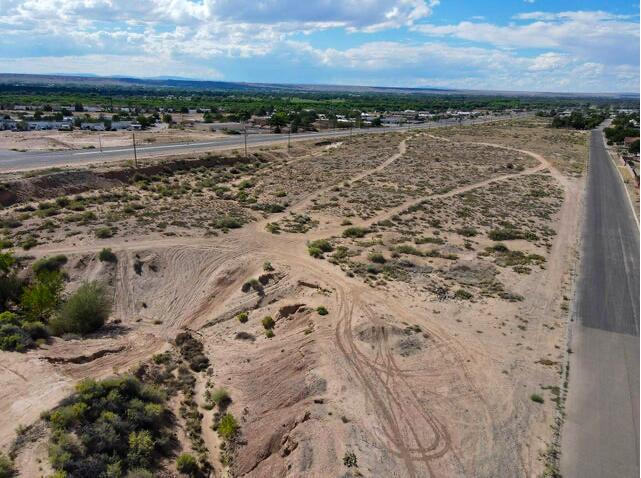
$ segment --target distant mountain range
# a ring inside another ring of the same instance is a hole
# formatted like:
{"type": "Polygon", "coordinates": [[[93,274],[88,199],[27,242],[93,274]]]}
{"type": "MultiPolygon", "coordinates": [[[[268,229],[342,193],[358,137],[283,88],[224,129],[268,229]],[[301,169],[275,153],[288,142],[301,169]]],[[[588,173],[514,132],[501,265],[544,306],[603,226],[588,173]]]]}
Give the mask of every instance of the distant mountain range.
{"type": "Polygon", "coordinates": [[[111,87],[139,89],[189,91],[257,91],[299,92],[350,93],[356,94],[371,93],[422,94],[455,95],[539,97],[563,97],[567,98],[586,97],[595,97],[619,99],[630,99],[639,98],[639,93],[570,93],[511,91],[470,90],[439,88],[378,87],[374,86],[308,84],[288,84],[212,81],[167,76],[148,78],[118,77],[106,77],[87,74],[62,74],[40,75],[0,73],[0,85],[25,86],[48,86],[52,87],[71,86],[90,88],[111,87]]]}

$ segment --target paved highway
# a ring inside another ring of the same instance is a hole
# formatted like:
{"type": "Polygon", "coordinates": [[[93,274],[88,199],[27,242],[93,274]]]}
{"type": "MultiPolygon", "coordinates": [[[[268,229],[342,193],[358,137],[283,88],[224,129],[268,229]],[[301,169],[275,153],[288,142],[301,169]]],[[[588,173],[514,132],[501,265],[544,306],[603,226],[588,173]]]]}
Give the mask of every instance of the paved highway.
{"type": "Polygon", "coordinates": [[[639,230],[622,181],[605,148],[601,130],[592,130],[581,257],[574,309],[575,321],[572,326],[569,393],[566,404],[566,420],[562,437],[561,471],[564,478],[639,477],[639,230]]]}
{"type": "MultiPolygon", "coordinates": [[[[119,161],[133,158],[133,147],[112,147],[101,150],[68,150],[52,152],[47,151],[35,152],[20,152],[0,150],[0,172],[7,172],[56,167],[73,166],[94,163],[119,161]]],[[[181,143],[147,146],[140,146],[136,148],[138,158],[177,154],[188,152],[201,152],[241,148],[244,146],[244,138],[241,134],[203,142],[181,143]]],[[[408,131],[408,126],[365,129],[354,129],[352,133],[348,130],[336,130],[312,133],[299,133],[291,136],[291,141],[299,141],[315,139],[342,137],[352,134],[378,134],[393,131],[408,131]]],[[[247,138],[248,147],[269,145],[287,142],[287,135],[265,134],[249,134],[247,138]]],[[[447,120],[441,122],[422,125],[412,125],[411,128],[430,128],[457,125],[457,120],[447,120]]],[[[480,119],[469,121],[464,121],[463,124],[475,124],[511,118],[506,116],[489,119],[480,119]]],[[[517,116],[526,116],[530,114],[521,114],[517,116]]]]}

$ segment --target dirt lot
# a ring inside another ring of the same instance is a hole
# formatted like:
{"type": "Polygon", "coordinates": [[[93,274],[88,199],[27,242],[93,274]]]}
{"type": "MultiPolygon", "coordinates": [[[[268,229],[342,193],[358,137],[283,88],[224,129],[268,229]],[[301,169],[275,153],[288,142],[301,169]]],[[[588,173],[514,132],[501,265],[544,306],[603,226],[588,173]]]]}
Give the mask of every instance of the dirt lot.
{"type": "MultiPolygon", "coordinates": [[[[132,131],[119,131],[97,132],[77,130],[71,131],[52,131],[34,131],[22,132],[0,131],[0,149],[4,150],[27,151],[49,151],[73,149],[98,149],[101,144],[103,148],[111,147],[130,147],[132,143],[132,131]]],[[[135,133],[137,145],[162,144],[184,142],[192,142],[207,141],[225,136],[225,134],[189,128],[182,129],[178,128],[168,128],[164,125],[145,131],[140,131],[135,133]]]]}
{"type": "MultiPolygon", "coordinates": [[[[115,306],[110,325],[92,337],[68,340],[57,339],[25,354],[1,352],[0,446],[7,451],[18,426],[37,422],[41,412],[56,405],[78,379],[125,371],[167,348],[178,332],[188,329],[197,334],[212,365],[210,373],[194,374],[198,408],[202,413],[202,440],[217,473],[223,476],[449,476],[537,476],[553,467],[554,431],[565,353],[565,322],[583,189],[581,172],[588,153],[584,134],[548,129],[530,122],[438,130],[438,136],[416,133],[356,137],[337,142],[300,145],[290,152],[272,147],[236,164],[135,178],[126,184],[56,200],[23,202],[2,210],[3,242],[34,258],[62,253],[68,256],[69,290],[83,280],[103,280],[113,291],[115,306]],[[239,419],[240,435],[232,448],[210,429],[216,414],[204,406],[207,390],[223,386],[232,396],[227,410],[239,419]],[[100,262],[95,255],[105,246],[113,249],[117,262],[100,262]],[[272,333],[263,326],[266,315],[274,319],[272,333]]],[[[47,459],[42,434],[15,452],[24,476],[29,462],[47,459]]],[[[182,448],[191,451],[195,445],[179,433],[182,448]]]]}

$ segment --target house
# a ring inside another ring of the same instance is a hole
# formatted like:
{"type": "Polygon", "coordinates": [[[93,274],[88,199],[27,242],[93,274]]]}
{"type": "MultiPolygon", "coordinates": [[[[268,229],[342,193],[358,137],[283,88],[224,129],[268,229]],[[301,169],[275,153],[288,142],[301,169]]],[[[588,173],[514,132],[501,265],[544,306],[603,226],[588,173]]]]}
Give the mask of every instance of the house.
{"type": "Polygon", "coordinates": [[[105,124],[102,122],[82,122],[81,125],[81,130],[98,131],[105,131],[106,129],[105,124]]]}
{"type": "Polygon", "coordinates": [[[125,129],[129,129],[132,123],[131,121],[112,121],[111,124],[111,130],[114,131],[125,129]]]}
{"type": "Polygon", "coordinates": [[[62,121],[28,121],[26,122],[28,130],[48,130],[59,129],[62,124],[62,121]]]}
{"type": "Polygon", "coordinates": [[[132,122],[130,125],[129,129],[133,130],[134,131],[140,130],[142,129],[142,125],[140,123],[136,122],[132,122]]]}
{"type": "Polygon", "coordinates": [[[16,121],[9,118],[4,118],[6,119],[0,119],[0,130],[13,131],[17,130],[17,123],[16,121]]]}

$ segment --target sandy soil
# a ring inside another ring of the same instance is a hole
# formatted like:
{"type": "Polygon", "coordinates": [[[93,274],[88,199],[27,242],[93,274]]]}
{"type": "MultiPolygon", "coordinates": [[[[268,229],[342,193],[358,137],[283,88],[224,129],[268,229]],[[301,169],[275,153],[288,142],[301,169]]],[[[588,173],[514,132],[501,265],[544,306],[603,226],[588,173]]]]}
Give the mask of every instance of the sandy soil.
{"type": "MultiPolygon", "coordinates": [[[[101,279],[112,285],[116,307],[113,317],[121,322],[88,340],[58,341],[24,355],[3,353],[3,398],[0,402],[0,446],[8,447],[16,425],[34,423],[42,411],[56,405],[78,378],[120,372],[161,350],[183,327],[199,332],[214,367],[212,382],[229,390],[233,399],[230,410],[241,422],[242,441],[229,468],[216,464],[217,471],[235,476],[350,476],[342,460],[347,451],[355,453],[362,476],[538,476],[546,464],[542,453],[553,439],[554,400],[565,343],[564,299],[573,262],[583,184],[572,157],[572,167],[558,169],[547,156],[550,149],[527,148],[512,137],[503,142],[492,141],[502,133],[493,130],[491,138],[442,138],[392,136],[391,147],[374,160],[350,167],[349,143],[309,157],[279,160],[255,178],[261,199],[280,184],[286,191],[286,212],[255,216],[248,225],[218,236],[198,234],[167,236],[146,233],[132,242],[129,232],[104,241],[77,235],[30,250],[35,257],[56,253],[67,253],[72,285],[83,279],[101,279]],[[332,176],[343,163],[340,182],[349,186],[367,181],[384,202],[393,192],[394,201],[383,207],[369,208],[365,217],[351,217],[352,224],[368,228],[402,214],[419,214],[412,223],[432,232],[417,206],[437,205],[442,214],[444,249],[456,251],[456,259],[423,256],[415,262],[426,271],[407,280],[380,280],[347,273],[336,262],[310,257],[306,241],[327,236],[365,252],[389,243],[399,231],[379,229],[361,241],[339,239],[344,228],[342,209],[314,210],[316,204],[326,202],[338,182],[332,176]],[[436,294],[426,281],[443,279],[450,267],[496,261],[495,256],[484,256],[484,247],[493,244],[483,236],[462,240],[455,231],[457,203],[473,192],[480,204],[497,202],[492,196],[504,190],[505,198],[517,198],[546,183],[559,194],[541,199],[540,216],[522,216],[521,221],[534,229],[546,227],[554,232],[546,240],[509,242],[509,247],[541,255],[546,262],[524,274],[497,265],[497,277],[523,299],[515,302],[475,290],[471,301],[436,294]],[[414,154],[428,162],[439,144],[465,160],[456,167],[439,169],[440,175],[425,177],[425,166],[407,160],[412,141],[433,145],[414,154]],[[265,231],[265,224],[287,220],[293,214],[311,214],[317,225],[305,234],[265,231]],[[417,170],[413,178],[432,182],[418,193],[396,187],[405,180],[396,167],[417,170]],[[275,268],[261,291],[242,292],[243,283],[262,274],[265,260],[275,268]],[[506,156],[504,166],[480,169],[475,179],[469,179],[467,161],[484,164],[485,158],[506,156]],[[100,264],[94,254],[106,245],[119,255],[116,265],[100,264]],[[276,321],[274,338],[266,338],[260,319],[270,314],[276,321]],[[312,167],[320,168],[315,182],[300,185],[293,171],[309,176],[312,167]],[[289,173],[290,183],[273,180],[272,172],[289,173]],[[335,163],[325,179],[321,169],[326,158],[335,163]],[[234,318],[239,312],[248,311],[250,320],[243,325],[234,318]],[[546,397],[542,405],[529,400],[534,392],[546,397]],[[325,306],[330,314],[320,316],[315,307],[325,306]]],[[[204,438],[212,457],[217,457],[218,437],[206,427],[204,438]]],[[[206,411],[205,426],[212,422],[206,411]]]]}
{"type": "MultiPolygon", "coordinates": [[[[77,130],[68,132],[54,130],[50,131],[36,131],[22,132],[0,131],[0,149],[22,151],[46,151],[76,149],[98,149],[102,144],[102,147],[128,147],[132,145],[132,131],[124,131],[96,132],[77,130]]],[[[220,133],[190,129],[167,128],[163,125],[147,131],[140,131],[135,133],[137,145],[208,141],[226,136],[220,133]]]]}

